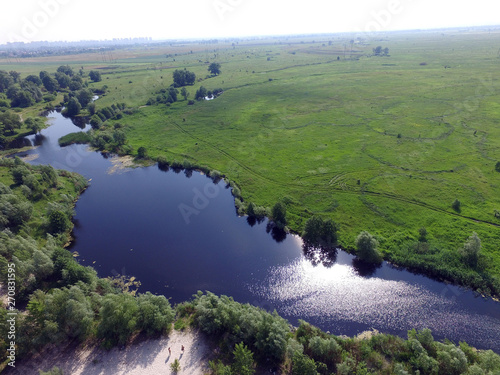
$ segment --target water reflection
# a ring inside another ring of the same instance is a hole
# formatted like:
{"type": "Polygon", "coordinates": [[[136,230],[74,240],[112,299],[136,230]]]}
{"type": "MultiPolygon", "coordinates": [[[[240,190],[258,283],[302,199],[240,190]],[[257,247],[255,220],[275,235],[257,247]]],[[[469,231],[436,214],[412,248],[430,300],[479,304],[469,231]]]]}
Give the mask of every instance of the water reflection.
{"type": "Polygon", "coordinates": [[[315,247],[306,243],[304,243],[302,247],[303,252],[306,259],[314,266],[316,266],[320,264],[327,268],[331,268],[335,264],[337,260],[337,254],[338,250],[334,248],[321,248],[315,247]]]}
{"type": "Polygon", "coordinates": [[[271,221],[270,220],[266,226],[266,233],[270,233],[273,240],[279,243],[283,242],[286,239],[287,235],[286,231],[281,228],[276,226],[274,222],[271,221]]]}
{"type": "Polygon", "coordinates": [[[40,134],[36,134],[33,139],[33,145],[36,146],[40,146],[45,142],[46,138],[44,135],[40,134]]]}
{"type": "Polygon", "coordinates": [[[376,274],[377,270],[381,268],[381,263],[371,263],[363,261],[358,258],[354,258],[352,261],[352,266],[355,271],[358,275],[366,278],[374,276],[376,274]]]}

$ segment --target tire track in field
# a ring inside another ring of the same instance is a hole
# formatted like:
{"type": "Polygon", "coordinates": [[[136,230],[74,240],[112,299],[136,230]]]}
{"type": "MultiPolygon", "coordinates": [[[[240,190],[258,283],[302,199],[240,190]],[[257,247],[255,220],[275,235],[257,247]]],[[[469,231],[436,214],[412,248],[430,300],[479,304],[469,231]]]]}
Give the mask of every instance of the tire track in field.
{"type": "MultiPolygon", "coordinates": [[[[340,187],[331,186],[327,187],[319,186],[315,187],[315,191],[321,191],[329,193],[334,189],[337,193],[341,193],[355,195],[367,195],[395,200],[409,204],[415,205],[424,208],[440,213],[469,220],[478,223],[486,224],[495,227],[500,227],[500,224],[471,217],[448,211],[423,202],[417,201],[398,195],[367,190],[363,190],[358,192],[350,190],[344,190],[340,187]]],[[[241,162],[227,152],[223,150],[204,139],[197,137],[186,130],[174,121],[172,122],[180,131],[193,139],[206,144],[210,147],[226,157],[253,175],[263,180],[278,186],[287,187],[293,187],[302,190],[306,188],[303,185],[290,182],[288,183],[284,183],[265,176],[257,172],[241,162]]]]}

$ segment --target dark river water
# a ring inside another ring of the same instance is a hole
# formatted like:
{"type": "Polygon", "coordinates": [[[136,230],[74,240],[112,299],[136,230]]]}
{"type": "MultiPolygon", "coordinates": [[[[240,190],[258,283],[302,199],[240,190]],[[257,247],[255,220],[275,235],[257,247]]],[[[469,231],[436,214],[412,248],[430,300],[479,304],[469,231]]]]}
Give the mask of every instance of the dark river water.
{"type": "Polygon", "coordinates": [[[70,121],[54,111],[51,115],[53,126],[42,131],[42,136],[28,138],[39,147],[21,154],[34,164],[50,164],[57,168],[78,172],[92,181],[77,203],[74,234],[75,240],[70,250],[78,252],[81,264],[94,266],[102,277],[113,275],[135,276],[142,284],[139,291],[150,291],[168,296],[174,304],[188,299],[200,289],[233,296],[236,301],[252,304],[270,310],[275,309],[293,324],[303,319],[335,334],[354,335],[371,328],[405,337],[410,328],[431,328],[435,338],[466,341],[479,348],[500,351],[500,303],[478,296],[472,292],[391,267],[385,263],[379,268],[368,270],[360,266],[352,256],[339,250],[335,259],[324,260],[314,254],[304,257],[301,238],[289,234],[280,242],[276,242],[268,231],[266,221],[250,226],[246,218],[236,216],[233,197],[223,182],[216,183],[200,173],[161,171],[155,166],[146,168],[122,169],[116,167],[116,159],[103,157],[100,153],[90,152],[85,144],[60,148],[56,142],[61,135],[80,130],[70,121]]]}

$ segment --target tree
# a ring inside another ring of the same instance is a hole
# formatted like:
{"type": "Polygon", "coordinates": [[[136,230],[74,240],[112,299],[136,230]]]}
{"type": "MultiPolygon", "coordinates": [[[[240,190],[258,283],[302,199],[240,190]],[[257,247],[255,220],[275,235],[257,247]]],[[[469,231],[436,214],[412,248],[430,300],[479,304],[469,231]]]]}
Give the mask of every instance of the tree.
{"type": "Polygon", "coordinates": [[[70,85],[71,79],[69,76],[64,73],[60,72],[56,72],[55,75],[55,77],[58,83],[61,88],[66,88],[70,85]]]}
{"type": "Polygon", "coordinates": [[[9,71],[9,74],[12,78],[14,82],[15,83],[19,83],[20,79],[20,73],[19,73],[15,71],[9,71]]]}
{"type": "Polygon", "coordinates": [[[11,107],[16,107],[25,108],[30,106],[34,104],[34,99],[32,95],[28,92],[23,90],[19,90],[11,100],[11,107]]]}
{"type": "Polygon", "coordinates": [[[176,87],[180,87],[188,85],[192,85],[195,83],[196,77],[195,73],[188,71],[184,69],[185,70],[183,70],[178,69],[173,72],[173,76],[174,86],[176,87]]]}
{"type": "Polygon", "coordinates": [[[473,233],[464,244],[464,246],[461,251],[465,261],[468,265],[472,267],[476,267],[478,262],[479,256],[481,249],[481,241],[476,232],[473,233]]]}
{"type": "Polygon", "coordinates": [[[381,254],[377,251],[378,242],[368,231],[363,231],[357,236],[356,241],[357,255],[359,259],[366,261],[366,262],[377,263],[381,262],[382,259],[381,254]]]}
{"type": "Polygon", "coordinates": [[[377,46],[377,47],[373,49],[373,51],[374,55],[378,56],[381,55],[382,51],[382,46],[377,46]]]}
{"type": "Polygon", "coordinates": [[[126,136],[124,132],[121,130],[118,129],[113,132],[113,138],[117,145],[119,146],[125,144],[126,140],[126,136]]]}
{"type": "Polygon", "coordinates": [[[186,99],[188,98],[190,94],[187,90],[186,87],[182,87],[180,94],[181,92],[181,94],[184,98],[184,100],[188,100],[186,99]]]}
{"type": "Polygon", "coordinates": [[[76,96],[82,108],[86,108],[92,101],[94,95],[91,89],[83,89],[76,92],[76,96]]]}
{"type": "Polygon", "coordinates": [[[457,212],[460,212],[461,210],[461,202],[457,199],[456,198],[452,204],[452,208],[457,212]]]}
{"type": "Polygon", "coordinates": [[[34,75],[28,75],[24,80],[28,82],[31,82],[37,85],[37,86],[41,86],[42,85],[42,81],[41,80],[38,76],[34,75]]]}
{"type": "Polygon", "coordinates": [[[221,74],[221,70],[220,69],[221,65],[219,63],[213,62],[213,64],[212,62],[208,68],[208,71],[213,75],[217,76],[217,75],[221,74]]]}
{"type": "Polygon", "coordinates": [[[47,71],[40,71],[39,75],[40,81],[41,79],[43,83],[43,78],[50,75],[47,71]]]}
{"type": "Polygon", "coordinates": [[[498,162],[497,162],[495,166],[495,170],[498,172],[500,172],[500,161],[498,162]]]}
{"type": "Polygon", "coordinates": [[[16,114],[10,111],[5,111],[7,112],[0,112],[0,128],[3,128],[3,130],[9,132],[13,132],[15,128],[16,129],[17,129],[21,128],[22,124],[19,115],[16,114]]]}
{"type": "Polygon", "coordinates": [[[81,109],[81,105],[77,99],[75,98],[71,98],[68,103],[64,114],[67,116],[71,117],[76,116],[80,113],[81,109]]]}
{"type": "Polygon", "coordinates": [[[65,213],[59,210],[55,210],[50,213],[49,218],[49,232],[53,234],[56,234],[65,232],[70,226],[70,222],[68,218],[65,213]]]}
{"type": "Polygon", "coordinates": [[[242,341],[241,343],[235,345],[235,348],[233,352],[234,358],[234,362],[232,366],[233,372],[238,375],[252,375],[255,373],[254,366],[253,354],[248,348],[242,341]]]}
{"type": "Polygon", "coordinates": [[[147,151],[145,147],[141,146],[141,148],[140,146],[137,152],[137,157],[141,159],[146,158],[147,156],[147,151]]]}
{"type": "Polygon", "coordinates": [[[89,78],[94,82],[100,82],[102,80],[100,71],[92,70],[89,73],[89,78]]]}
{"type": "Polygon", "coordinates": [[[43,120],[40,118],[33,118],[29,117],[31,118],[26,119],[24,123],[30,130],[36,134],[36,133],[40,132],[43,128],[43,120]]]}
{"type": "Polygon", "coordinates": [[[57,91],[58,86],[58,82],[54,79],[48,75],[46,75],[42,78],[42,82],[44,86],[47,91],[52,92],[57,91]]]}
{"type": "Polygon", "coordinates": [[[40,89],[35,83],[29,81],[23,80],[20,85],[22,89],[30,94],[36,102],[38,102],[42,101],[43,97],[42,91],[40,89]]]}
{"type": "Polygon", "coordinates": [[[337,228],[335,223],[330,219],[324,220],[317,216],[312,216],[306,223],[304,231],[302,236],[305,242],[313,246],[321,246],[329,247],[333,245],[337,242],[337,228]]]}
{"type": "Polygon", "coordinates": [[[281,202],[278,202],[273,206],[272,211],[272,219],[275,224],[278,228],[283,228],[285,227],[287,223],[286,214],[286,208],[285,204],[281,202]]]}
{"type": "Polygon", "coordinates": [[[308,357],[308,356],[298,352],[294,354],[292,362],[292,373],[295,375],[319,375],[316,369],[316,364],[314,359],[308,357]]]}
{"type": "Polygon", "coordinates": [[[6,71],[0,70],[0,92],[4,92],[8,90],[8,88],[14,85],[14,81],[11,75],[6,71]]]}
{"type": "Polygon", "coordinates": [[[195,99],[201,101],[199,100],[203,100],[207,95],[207,89],[203,86],[202,86],[196,91],[195,95],[195,99]]]}
{"type": "Polygon", "coordinates": [[[57,72],[63,73],[71,77],[74,75],[73,69],[68,65],[63,65],[58,67],[57,72]]]}
{"type": "Polygon", "coordinates": [[[93,129],[99,129],[102,124],[102,120],[101,119],[98,115],[94,114],[91,118],[90,121],[90,125],[91,125],[93,129]]]}
{"type": "Polygon", "coordinates": [[[14,181],[17,185],[19,185],[23,184],[24,180],[27,176],[31,174],[30,170],[23,165],[19,165],[11,170],[11,174],[14,181]]]}

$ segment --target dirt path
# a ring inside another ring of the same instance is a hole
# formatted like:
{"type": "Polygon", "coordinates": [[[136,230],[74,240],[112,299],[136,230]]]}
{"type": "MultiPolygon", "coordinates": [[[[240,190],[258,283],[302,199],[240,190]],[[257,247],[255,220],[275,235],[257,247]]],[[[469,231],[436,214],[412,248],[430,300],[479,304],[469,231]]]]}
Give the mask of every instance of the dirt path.
{"type": "Polygon", "coordinates": [[[59,348],[48,350],[23,363],[18,362],[15,370],[6,372],[7,374],[32,375],[39,375],[39,369],[47,371],[56,366],[62,369],[64,375],[130,375],[171,374],[170,364],[176,359],[180,358],[181,370],[178,374],[193,375],[202,375],[206,372],[208,361],[211,355],[211,350],[205,338],[201,335],[190,331],[186,332],[172,331],[169,336],[165,338],[148,340],[137,344],[128,346],[122,350],[115,348],[108,352],[98,348],[70,349],[63,349],[59,348]],[[183,344],[185,348],[184,354],[180,351],[183,344]],[[168,352],[169,347],[171,348],[171,356],[168,352]]]}

